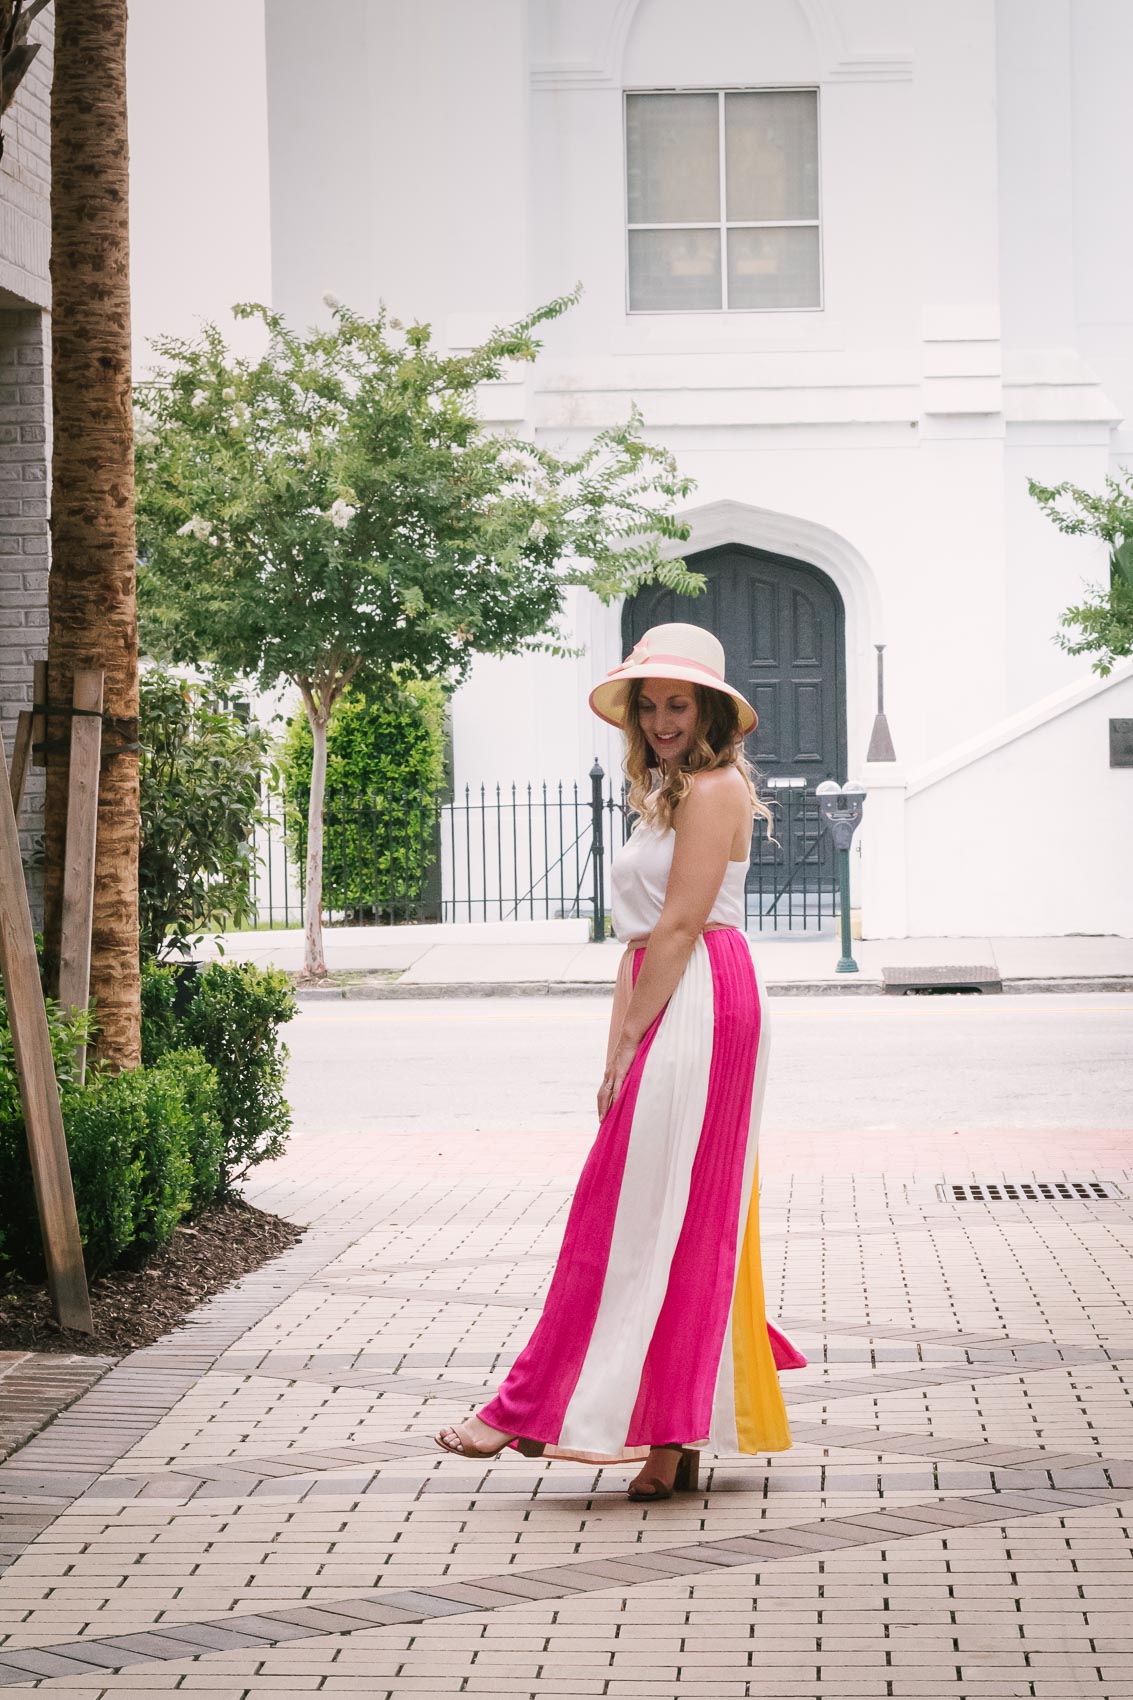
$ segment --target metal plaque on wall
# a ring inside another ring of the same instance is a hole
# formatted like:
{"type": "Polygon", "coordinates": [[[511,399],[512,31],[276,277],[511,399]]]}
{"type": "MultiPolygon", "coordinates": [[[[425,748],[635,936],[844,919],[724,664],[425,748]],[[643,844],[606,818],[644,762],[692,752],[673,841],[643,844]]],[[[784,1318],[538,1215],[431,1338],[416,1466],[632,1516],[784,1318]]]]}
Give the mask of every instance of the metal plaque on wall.
{"type": "Polygon", "coordinates": [[[1111,718],[1109,722],[1110,734],[1110,767],[1133,767],[1133,719],[1125,718],[1111,718]]]}

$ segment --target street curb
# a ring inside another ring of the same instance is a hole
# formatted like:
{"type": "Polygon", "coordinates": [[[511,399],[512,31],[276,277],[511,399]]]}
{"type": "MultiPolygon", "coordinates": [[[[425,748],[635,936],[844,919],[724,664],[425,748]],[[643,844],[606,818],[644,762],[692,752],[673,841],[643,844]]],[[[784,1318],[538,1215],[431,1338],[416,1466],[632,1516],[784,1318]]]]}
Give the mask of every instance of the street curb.
{"type": "MultiPolygon", "coordinates": [[[[423,982],[295,987],[295,994],[301,1001],[408,1001],[467,998],[612,996],[613,982],[504,981],[431,983],[423,982]]],[[[1031,994],[1064,992],[1133,993],[1133,976],[1004,979],[1002,989],[1005,994],[1031,994]]],[[[764,982],[768,996],[885,996],[881,980],[847,976],[843,980],[764,982]]]]}

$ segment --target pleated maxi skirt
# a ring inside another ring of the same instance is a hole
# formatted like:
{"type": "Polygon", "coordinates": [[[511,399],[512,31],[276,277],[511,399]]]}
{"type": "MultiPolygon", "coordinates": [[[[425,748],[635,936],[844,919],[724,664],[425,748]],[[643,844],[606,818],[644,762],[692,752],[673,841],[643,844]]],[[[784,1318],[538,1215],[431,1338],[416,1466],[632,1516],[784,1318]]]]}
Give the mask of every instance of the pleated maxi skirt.
{"type": "MultiPolygon", "coordinates": [[[[547,1443],[547,1455],[608,1462],[641,1458],[650,1446],[677,1442],[725,1453],[763,1453],[792,1445],[777,1371],[806,1363],[787,1339],[766,1322],[758,1223],[757,1145],[768,1054],[766,1021],[748,943],[736,928],[703,933],[669,1002],[642,1040],[618,1098],[606,1114],[580,1176],[543,1312],[528,1343],[481,1417],[498,1430],[547,1443]]],[[[627,995],[645,954],[642,948],[627,956],[619,994],[627,995]]]]}

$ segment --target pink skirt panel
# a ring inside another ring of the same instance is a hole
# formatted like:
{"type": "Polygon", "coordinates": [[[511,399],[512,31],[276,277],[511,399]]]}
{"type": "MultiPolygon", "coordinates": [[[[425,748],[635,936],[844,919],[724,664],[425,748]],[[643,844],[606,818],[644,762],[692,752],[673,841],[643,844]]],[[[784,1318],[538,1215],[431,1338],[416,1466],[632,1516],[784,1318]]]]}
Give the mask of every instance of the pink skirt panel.
{"type": "Polygon", "coordinates": [[[603,1289],[622,1175],[638,1090],[647,1057],[662,1018],[660,1013],[639,1047],[620,1094],[604,1118],[580,1176],[544,1308],[531,1337],[490,1403],[479,1412],[482,1420],[499,1430],[550,1443],[557,1439],[588,1348],[603,1289]]]}
{"type": "Polygon", "coordinates": [[[760,1023],[759,997],[746,936],[734,929],[713,929],[704,934],[712,970],[713,1044],[704,1121],[693,1169],[685,1218],[671,1264],[668,1287],[647,1354],[627,1442],[628,1446],[674,1444],[709,1433],[717,1374],[734,1287],[738,1225],[760,1023]]]}

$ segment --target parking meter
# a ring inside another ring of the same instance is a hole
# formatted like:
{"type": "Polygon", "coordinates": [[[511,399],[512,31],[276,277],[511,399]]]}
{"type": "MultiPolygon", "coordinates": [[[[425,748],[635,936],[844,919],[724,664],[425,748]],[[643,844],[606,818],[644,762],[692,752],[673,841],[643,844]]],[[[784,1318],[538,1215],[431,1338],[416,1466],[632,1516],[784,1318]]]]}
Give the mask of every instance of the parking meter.
{"type": "Polygon", "coordinates": [[[849,853],[853,835],[862,818],[866,789],[859,781],[849,780],[841,785],[833,781],[823,781],[816,788],[820,820],[832,837],[838,876],[842,955],[836,967],[838,973],[858,972],[858,966],[852,955],[850,924],[850,898],[849,853]]]}

